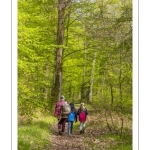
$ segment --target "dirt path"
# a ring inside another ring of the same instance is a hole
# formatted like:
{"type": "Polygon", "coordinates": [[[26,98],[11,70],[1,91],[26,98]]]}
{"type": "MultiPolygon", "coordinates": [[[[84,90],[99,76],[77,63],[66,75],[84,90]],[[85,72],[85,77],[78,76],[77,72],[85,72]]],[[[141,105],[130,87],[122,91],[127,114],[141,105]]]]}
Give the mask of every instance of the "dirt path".
{"type": "MultiPolygon", "coordinates": [[[[76,129],[74,128],[73,130],[73,134],[70,136],[68,136],[67,131],[67,122],[66,125],[65,132],[63,135],[59,135],[58,133],[57,124],[54,124],[51,128],[52,133],[51,136],[50,140],[52,145],[51,146],[51,150],[106,150],[111,149],[108,147],[112,146],[119,145],[123,143],[123,141],[118,141],[107,135],[113,135],[114,133],[108,129],[104,112],[94,113],[91,112],[91,110],[87,118],[85,132],[84,134],[80,134],[79,131],[79,121],[77,125],[75,122],[74,125],[76,124],[76,129]]],[[[124,127],[132,128],[131,123],[129,123],[129,120],[124,118],[124,127]]],[[[115,119],[116,123],[120,126],[119,124],[121,124],[120,119],[119,117],[115,116],[115,114],[112,115],[116,118],[115,119]]],[[[111,117],[109,117],[109,121],[111,121],[111,117]]]]}
{"type": "Polygon", "coordinates": [[[94,147],[94,150],[102,150],[104,149],[104,145],[106,144],[104,140],[103,139],[99,140],[96,139],[96,137],[103,134],[103,131],[99,128],[93,128],[89,126],[95,122],[91,121],[96,119],[93,118],[96,116],[93,116],[89,115],[91,116],[87,118],[86,125],[86,129],[84,134],[80,134],[79,132],[79,128],[75,130],[74,128],[73,133],[73,134],[69,136],[68,137],[67,130],[67,124],[66,122],[65,133],[63,135],[59,135],[58,133],[57,124],[55,124],[51,127],[51,131],[52,131],[50,142],[51,140],[52,148],[50,149],[55,150],[89,150],[93,150],[94,147]]]}
{"type": "Polygon", "coordinates": [[[58,132],[57,125],[55,124],[52,128],[53,134],[51,136],[52,150],[76,150],[85,149],[86,147],[87,146],[83,144],[85,140],[85,138],[86,132],[84,136],[83,134],[81,135],[80,136],[79,131],[74,131],[72,135],[68,136],[67,131],[67,124],[66,122],[66,127],[65,131],[63,135],[59,135],[58,132]]]}

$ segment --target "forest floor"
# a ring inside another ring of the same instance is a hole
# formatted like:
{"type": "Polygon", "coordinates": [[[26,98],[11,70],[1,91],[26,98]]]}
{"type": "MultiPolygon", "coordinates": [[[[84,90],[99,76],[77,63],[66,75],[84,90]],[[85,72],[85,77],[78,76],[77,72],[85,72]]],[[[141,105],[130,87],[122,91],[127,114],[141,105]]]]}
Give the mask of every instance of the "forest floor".
{"type": "MultiPolygon", "coordinates": [[[[66,125],[65,131],[63,135],[60,135],[58,134],[57,123],[53,124],[50,129],[51,131],[51,136],[50,140],[51,144],[51,149],[54,150],[101,150],[113,149],[120,150],[128,150],[132,149],[132,140],[128,140],[131,139],[132,139],[132,133],[130,129],[128,136],[125,137],[127,138],[119,138],[120,136],[117,132],[116,134],[116,130],[111,130],[108,128],[108,124],[106,122],[105,114],[103,113],[97,113],[99,114],[93,113],[89,113],[88,117],[87,117],[85,133],[84,134],[80,134],[79,131],[79,121],[76,123],[74,123],[73,135],[68,136],[67,131],[67,122],[66,125]],[[123,147],[125,146],[126,148],[123,147]]],[[[129,123],[128,119],[126,120],[124,120],[124,127],[128,129],[127,125],[129,125],[130,127],[128,128],[131,128],[131,123],[130,121],[130,125],[127,123],[129,123]]],[[[121,125],[120,118],[118,118],[117,125],[121,125]]],[[[107,118],[108,120],[106,121],[110,122],[111,118],[107,118]]],[[[111,124],[109,124],[110,126],[111,128],[111,124]]]]}

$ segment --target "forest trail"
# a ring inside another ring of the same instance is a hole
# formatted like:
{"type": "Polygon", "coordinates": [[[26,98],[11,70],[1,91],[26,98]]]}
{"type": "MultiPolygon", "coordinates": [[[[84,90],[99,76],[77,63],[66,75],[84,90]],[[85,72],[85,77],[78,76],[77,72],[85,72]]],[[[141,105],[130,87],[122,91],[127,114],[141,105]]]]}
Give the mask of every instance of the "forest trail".
{"type": "MultiPolygon", "coordinates": [[[[101,124],[100,126],[102,119],[101,121],[97,119],[97,117],[100,118],[99,116],[95,116],[91,114],[90,113],[90,117],[89,115],[86,122],[86,129],[84,134],[80,134],[79,131],[79,126],[78,128],[73,130],[73,134],[69,136],[68,137],[67,130],[67,122],[66,124],[65,133],[62,135],[60,135],[58,134],[57,123],[52,126],[51,129],[52,132],[50,141],[51,141],[52,146],[51,149],[54,150],[86,150],[84,149],[93,150],[100,150],[106,149],[108,143],[112,141],[111,139],[108,139],[106,142],[103,137],[99,139],[96,138],[99,137],[104,134],[104,129],[101,128],[101,124]],[[95,126],[92,124],[97,124],[99,121],[99,126],[95,126]],[[98,121],[95,122],[95,120],[96,120],[98,121]],[[93,121],[94,120],[94,123],[93,121]]],[[[75,126],[75,123],[74,124],[75,126]]]]}
{"type": "Polygon", "coordinates": [[[51,136],[52,149],[55,150],[70,150],[85,149],[88,145],[87,146],[82,143],[84,143],[86,132],[85,135],[80,135],[78,131],[74,131],[72,135],[68,136],[67,131],[67,126],[65,132],[63,135],[59,135],[56,127],[55,126],[55,131],[51,136]]]}

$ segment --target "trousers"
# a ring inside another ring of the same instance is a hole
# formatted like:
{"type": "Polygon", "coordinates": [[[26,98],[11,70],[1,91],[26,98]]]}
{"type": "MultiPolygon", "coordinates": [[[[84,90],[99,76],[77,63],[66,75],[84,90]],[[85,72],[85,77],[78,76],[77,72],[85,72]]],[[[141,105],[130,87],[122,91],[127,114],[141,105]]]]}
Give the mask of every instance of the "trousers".
{"type": "Polygon", "coordinates": [[[84,130],[85,126],[85,122],[80,122],[80,131],[84,130]]]}
{"type": "Polygon", "coordinates": [[[73,126],[73,121],[68,121],[68,135],[72,134],[73,126]]]}
{"type": "Polygon", "coordinates": [[[68,118],[61,118],[59,122],[58,123],[58,130],[61,130],[63,133],[65,130],[65,126],[67,119],[68,118]]]}

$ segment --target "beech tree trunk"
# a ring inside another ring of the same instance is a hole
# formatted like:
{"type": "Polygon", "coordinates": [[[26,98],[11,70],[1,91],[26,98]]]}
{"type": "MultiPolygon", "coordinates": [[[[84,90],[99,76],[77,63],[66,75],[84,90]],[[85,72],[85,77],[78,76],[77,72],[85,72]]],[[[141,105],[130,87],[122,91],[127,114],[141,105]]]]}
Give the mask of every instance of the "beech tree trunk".
{"type": "Polygon", "coordinates": [[[92,64],[91,77],[90,82],[89,95],[89,103],[92,103],[92,99],[93,87],[94,77],[95,65],[96,57],[96,53],[95,51],[93,60],[92,64]]]}
{"type": "Polygon", "coordinates": [[[65,17],[66,1],[64,0],[58,0],[58,20],[57,37],[57,43],[58,47],[56,48],[55,65],[54,82],[54,87],[52,95],[53,95],[53,102],[57,102],[60,98],[62,90],[62,61],[63,51],[64,37],[64,33],[65,17]]]}

